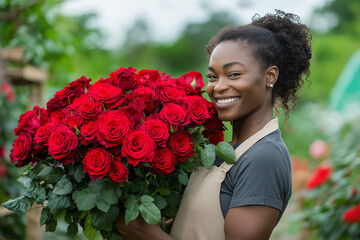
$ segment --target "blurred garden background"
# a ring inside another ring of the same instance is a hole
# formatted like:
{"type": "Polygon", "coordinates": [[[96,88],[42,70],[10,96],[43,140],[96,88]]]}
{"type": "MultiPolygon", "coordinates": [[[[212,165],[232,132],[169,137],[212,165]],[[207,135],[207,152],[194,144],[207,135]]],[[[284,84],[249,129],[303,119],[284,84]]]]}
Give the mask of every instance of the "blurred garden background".
{"type": "MultiPolygon", "coordinates": [[[[76,12],[71,10],[73,0],[0,0],[0,203],[24,194],[21,185],[17,180],[22,170],[14,167],[8,158],[14,138],[13,130],[17,125],[20,114],[36,105],[43,106],[54,94],[68,83],[82,76],[88,77],[95,81],[122,66],[139,69],[156,69],[176,77],[190,71],[201,71],[206,83],[207,62],[204,48],[211,37],[224,26],[249,23],[254,12],[263,13],[266,0],[251,1],[247,0],[229,1],[235,4],[232,11],[217,7],[216,1],[183,1],[185,7],[201,9],[200,18],[189,17],[181,26],[167,27],[170,37],[162,37],[154,21],[149,21],[147,16],[155,13],[150,10],[124,26],[119,23],[117,34],[110,34],[97,24],[99,16],[95,10],[76,12]],[[240,18],[239,11],[248,13],[240,18]]],[[[282,220],[275,230],[271,239],[360,239],[360,90],[360,0],[319,0],[306,11],[307,17],[304,23],[311,27],[313,38],[313,56],[310,77],[299,96],[296,111],[290,112],[290,119],[281,122],[282,135],[292,156],[294,189],[292,201],[282,220]]],[[[40,239],[31,235],[28,222],[31,216],[9,212],[0,205],[0,239],[40,239]]],[[[41,239],[67,239],[66,228],[60,224],[53,233],[42,233],[41,239]]],[[[303,8],[299,1],[283,0],[277,5],[273,4],[268,12],[274,13],[275,8],[287,11],[280,3],[295,5],[299,9],[303,8]]],[[[118,7],[117,14],[124,17],[146,1],[134,1],[134,8],[118,7]]],[[[160,11],[169,11],[168,18],[180,17],[180,12],[170,12],[171,2],[163,0],[160,11]]],[[[231,126],[227,125],[226,139],[230,139],[231,126]]],[[[101,1],[103,5],[111,5],[114,1],[101,1]]],[[[85,239],[80,233],[73,239],[85,239]]],[[[284,120],[283,114],[280,110],[279,117],[284,120]]],[[[168,22],[164,17],[161,22],[168,22]]],[[[222,1],[223,6],[227,1],[222,1]]]]}

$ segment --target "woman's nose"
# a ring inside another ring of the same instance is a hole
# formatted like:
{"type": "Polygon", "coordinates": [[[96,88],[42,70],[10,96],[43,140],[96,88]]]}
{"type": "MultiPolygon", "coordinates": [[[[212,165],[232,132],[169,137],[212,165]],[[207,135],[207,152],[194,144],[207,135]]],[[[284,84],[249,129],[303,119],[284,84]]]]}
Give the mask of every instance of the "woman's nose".
{"type": "Polygon", "coordinates": [[[214,91],[219,92],[221,92],[227,89],[228,87],[226,80],[226,79],[220,77],[216,83],[216,85],[214,87],[214,91]]]}

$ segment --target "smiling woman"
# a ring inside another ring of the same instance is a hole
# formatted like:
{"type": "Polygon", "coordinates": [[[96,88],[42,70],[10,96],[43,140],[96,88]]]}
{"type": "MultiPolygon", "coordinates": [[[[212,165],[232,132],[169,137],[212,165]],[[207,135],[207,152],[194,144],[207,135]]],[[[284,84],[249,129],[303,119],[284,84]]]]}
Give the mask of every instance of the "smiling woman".
{"type": "Polygon", "coordinates": [[[212,239],[216,240],[225,239],[231,240],[240,239],[268,239],[286,209],[292,191],[290,155],[278,129],[278,119],[273,117],[273,108],[279,105],[283,107],[288,118],[290,107],[294,107],[298,92],[304,83],[303,75],[309,76],[311,50],[309,29],[299,21],[298,16],[277,10],[275,14],[269,14],[262,17],[255,17],[250,25],[225,28],[213,37],[206,48],[209,58],[207,93],[216,106],[219,118],[224,121],[230,121],[233,126],[232,144],[235,150],[237,160],[235,164],[231,165],[218,158],[211,169],[199,168],[194,170],[187,186],[169,236],[152,227],[146,226],[140,221],[128,227],[121,225],[117,228],[126,236],[138,236],[133,239],[212,239]],[[140,228],[142,235],[137,235],[140,228]]]}

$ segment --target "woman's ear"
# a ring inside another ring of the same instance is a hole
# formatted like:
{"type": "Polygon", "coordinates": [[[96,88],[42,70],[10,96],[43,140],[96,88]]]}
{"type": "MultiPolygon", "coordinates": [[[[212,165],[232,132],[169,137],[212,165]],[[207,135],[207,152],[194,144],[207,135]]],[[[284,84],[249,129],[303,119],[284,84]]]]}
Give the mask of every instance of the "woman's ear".
{"type": "Polygon", "coordinates": [[[278,78],[279,70],[277,66],[273,65],[274,66],[270,66],[266,71],[266,84],[267,86],[272,88],[275,84],[278,78]]]}

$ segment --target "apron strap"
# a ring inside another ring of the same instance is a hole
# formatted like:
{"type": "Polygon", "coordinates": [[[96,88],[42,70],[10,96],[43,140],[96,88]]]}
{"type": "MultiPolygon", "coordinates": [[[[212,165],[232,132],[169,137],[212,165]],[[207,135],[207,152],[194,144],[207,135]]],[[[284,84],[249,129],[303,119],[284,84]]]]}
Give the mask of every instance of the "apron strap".
{"type": "MultiPolygon", "coordinates": [[[[276,117],[270,121],[260,130],[247,139],[236,148],[235,153],[236,158],[235,163],[241,155],[245,152],[253,145],[258,141],[264,137],[277,130],[278,128],[278,118],[276,117]]],[[[227,172],[233,165],[234,164],[228,164],[224,162],[219,166],[227,172]]]]}

